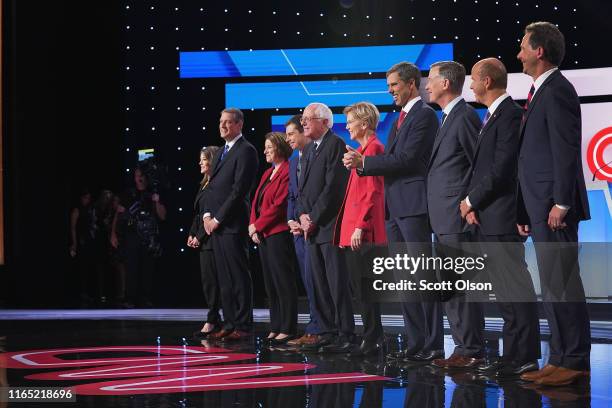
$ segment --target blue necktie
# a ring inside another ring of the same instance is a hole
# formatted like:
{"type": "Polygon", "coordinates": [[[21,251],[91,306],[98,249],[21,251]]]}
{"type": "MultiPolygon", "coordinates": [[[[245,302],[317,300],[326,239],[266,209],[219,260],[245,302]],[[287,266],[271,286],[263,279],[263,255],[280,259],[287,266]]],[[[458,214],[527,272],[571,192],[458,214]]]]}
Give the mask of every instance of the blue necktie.
{"type": "Polygon", "coordinates": [[[228,153],[229,149],[229,145],[227,144],[226,144],[222,153],[219,161],[222,161],[225,155],[228,153]]]}

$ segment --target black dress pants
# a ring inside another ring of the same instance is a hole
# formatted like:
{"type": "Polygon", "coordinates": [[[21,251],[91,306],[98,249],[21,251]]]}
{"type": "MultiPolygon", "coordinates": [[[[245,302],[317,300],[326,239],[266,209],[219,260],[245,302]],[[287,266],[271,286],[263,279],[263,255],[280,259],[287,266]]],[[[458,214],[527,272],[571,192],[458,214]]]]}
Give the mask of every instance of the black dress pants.
{"type": "Polygon", "coordinates": [[[274,234],[264,238],[259,245],[259,253],[263,271],[264,282],[270,305],[270,331],[275,333],[296,334],[297,328],[297,295],[295,261],[295,253],[292,236],[287,231],[274,234]]]}
{"type": "Polygon", "coordinates": [[[307,245],[315,291],[315,302],[314,307],[320,319],[319,325],[320,335],[341,335],[352,337],[354,330],[354,320],[350,288],[350,279],[346,267],[345,260],[339,249],[330,242],[320,243],[309,241],[307,245]]]}
{"type": "Polygon", "coordinates": [[[209,309],[208,312],[206,322],[213,324],[216,326],[220,324],[221,320],[219,312],[220,306],[220,295],[219,286],[217,280],[215,260],[212,249],[200,248],[200,263],[201,281],[205,298],[209,309]]]}
{"type": "Polygon", "coordinates": [[[576,370],[589,370],[591,342],[590,323],[578,261],[578,223],[566,219],[567,227],[553,232],[544,221],[531,225],[531,235],[535,245],[536,255],[542,291],[543,303],[551,334],[550,343],[550,364],[576,370]]]}
{"type": "Polygon", "coordinates": [[[235,329],[247,332],[251,330],[253,321],[252,306],[252,283],[251,276],[248,266],[246,235],[214,232],[211,237],[215,259],[217,279],[219,284],[224,320],[224,329],[230,331],[235,329]]]}
{"type": "Polygon", "coordinates": [[[374,257],[386,256],[386,248],[366,244],[356,252],[347,247],[343,251],[346,259],[346,263],[351,279],[353,296],[361,305],[361,314],[363,325],[363,340],[369,343],[374,343],[383,340],[383,329],[381,321],[380,303],[371,300],[364,297],[362,287],[366,285],[372,286],[372,266],[374,257]]]}

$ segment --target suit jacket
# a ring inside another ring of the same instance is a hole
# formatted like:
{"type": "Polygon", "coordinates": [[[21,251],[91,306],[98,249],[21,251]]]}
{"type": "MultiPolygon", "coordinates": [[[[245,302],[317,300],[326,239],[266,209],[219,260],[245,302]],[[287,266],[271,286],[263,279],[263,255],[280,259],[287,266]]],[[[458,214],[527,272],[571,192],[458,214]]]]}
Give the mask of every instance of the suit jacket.
{"type": "Polygon", "coordinates": [[[431,226],[435,234],[456,234],[464,231],[464,223],[460,216],[459,203],[466,195],[468,188],[471,168],[473,164],[474,151],[477,137],[481,124],[480,118],[472,107],[461,99],[453,108],[440,128],[436,136],[428,167],[427,184],[427,202],[431,226]]]}
{"type": "Polygon", "coordinates": [[[342,160],[346,145],[344,141],[329,129],[317,150],[313,150],[315,145],[313,141],[305,147],[302,157],[302,173],[298,187],[299,192],[298,201],[298,214],[309,214],[312,221],[318,228],[309,235],[309,240],[318,243],[326,243],[332,241],[335,222],[347,183],[349,173],[342,164],[342,160]]]}
{"type": "Polygon", "coordinates": [[[208,192],[209,192],[206,186],[203,190],[201,186],[194,201],[194,216],[190,230],[189,235],[196,237],[200,243],[200,248],[207,249],[212,249],[212,245],[210,240],[210,236],[205,232],[203,225],[203,216],[205,211],[208,192]]]}
{"type": "Polygon", "coordinates": [[[287,203],[289,180],[289,163],[284,161],[267,185],[262,189],[267,179],[269,179],[274,167],[268,168],[264,173],[257,189],[252,203],[249,224],[255,224],[256,230],[262,233],[264,238],[280,232],[284,232],[289,230],[287,223],[287,203]],[[261,194],[261,204],[258,217],[256,211],[257,204],[260,199],[261,194]]]}
{"type": "Polygon", "coordinates": [[[299,222],[299,215],[297,212],[297,199],[299,191],[298,189],[297,172],[297,165],[299,161],[299,155],[298,157],[294,157],[289,160],[289,183],[288,192],[287,215],[287,221],[293,220],[299,222]]]}
{"type": "Polygon", "coordinates": [[[396,121],[389,134],[385,153],[365,159],[364,170],[358,174],[365,176],[372,176],[383,175],[385,188],[385,211],[386,218],[396,218],[427,214],[426,184],[427,166],[430,157],[435,136],[439,126],[439,122],[433,109],[422,101],[417,101],[407,114],[399,129],[396,121]]]}
{"type": "Polygon", "coordinates": [[[257,151],[243,136],[235,143],[222,160],[219,160],[223,151],[222,147],[217,151],[213,159],[213,172],[208,186],[209,192],[206,211],[211,213],[220,223],[217,233],[246,233],[248,227],[249,213],[249,198],[255,179],[258,167],[257,151]]]}
{"type": "Polygon", "coordinates": [[[520,125],[523,109],[514,102],[511,97],[507,97],[500,104],[479,133],[477,141],[468,194],[471,205],[476,210],[480,223],[480,230],[485,235],[516,234],[516,197],[517,163],[520,125]]]}
{"type": "Polygon", "coordinates": [[[579,100],[573,85],[557,70],[548,77],[536,92],[525,113],[520,133],[520,144],[518,165],[519,191],[519,223],[524,224],[537,223],[548,219],[548,214],[554,204],[571,205],[566,219],[576,221],[590,219],[589,206],[582,166],[581,149],[581,113],[579,100]]]}
{"type": "MultiPolygon", "coordinates": [[[[351,237],[356,227],[362,229],[362,240],[367,243],[380,244],[385,244],[387,240],[385,228],[384,195],[384,183],[383,176],[359,177],[354,168],[350,174],[346,192],[337,218],[333,244],[345,246],[350,246],[351,237]]],[[[374,134],[363,147],[359,147],[358,151],[365,156],[372,156],[384,154],[384,147],[374,134]]]]}

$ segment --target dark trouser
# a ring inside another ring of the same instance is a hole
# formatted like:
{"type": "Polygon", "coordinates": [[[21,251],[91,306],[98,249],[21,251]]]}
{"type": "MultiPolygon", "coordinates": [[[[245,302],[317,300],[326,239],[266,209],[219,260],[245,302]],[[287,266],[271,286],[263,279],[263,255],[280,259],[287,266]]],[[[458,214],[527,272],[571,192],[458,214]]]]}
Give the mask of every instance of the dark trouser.
{"type": "Polygon", "coordinates": [[[549,364],[576,370],[590,370],[590,353],[591,345],[590,324],[578,262],[578,223],[566,219],[567,227],[557,231],[552,231],[544,221],[531,225],[531,235],[535,245],[539,273],[542,290],[543,304],[551,333],[549,364]]]}
{"type": "Polygon", "coordinates": [[[291,235],[285,231],[264,238],[259,245],[259,252],[266,291],[270,304],[270,331],[276,333],[295,334],[297,329],[297,299],[296,276],[294,268],[294,249],[291,235]]]}
{"type": "MultiPolygon", "coordinates": [[[[445,302],[445,309],[455,346],[454,354],[470,357],[482,357],[484,350],[484,314],[480,303],[465,301],[465,296],[461,293],[454,293],[452,297],[445,302]]],[[[466,232],[459,234],[436,234],[436,257],[444,257],[462,256],[454,250],[461,250],[461,244],[467,242],[470,237],[466,232]]],[[[450,271],[451,279],[455,279],[459,276],[454,271],[450,271]]]]}
{"type": "Polygon", "coordinates": [[[474,241],[482,243],[482,251],[487,254],[487,265],[486,269],[489,282],[491,282],[504,323],[502,331],[504,361],[514,361],[521,364],[537,360],[541,357],[539,322],[535,291],[525,260],[525,253],[522,238],[517,234],[495,235],[484,235],[480,228],[476,228],[473,235],[474,241]]]}
{"type": "Polygon", "coordinates": [[[308,241],[307,248],[310,260],[315,292],[315,302],[314,306],[320,318],[319,322],[320,334],[327,334],[352,336],[354,332],[354,320],[350,290],[349,277],[346,267],[344,258],[341,254],[339,248],[334,246],[329,242],[325,243],[316,243],[308,241]]]}
{"type": "MultiPolygon", "coordinates": [[[[411,354],[423,350],[427,351],[443,349],[443,319],[441,302],[427,300],[429,301],[411,302],[405,302],[401,304],[407,340],[406,351],[411,354]]],[[[431,233],[427,215],[419,215],[410,217],[392,218],[386,221],[386,227],[387,237],[391,247],[394,247],[393,243],[410,243],[411,249],[416,244],[423,243],[423,250],[427,255],[431,250],[431,233]]],[[[394,250],[391,248],[389,256],[395,256],[394,250]]],[[[420,256],[422,251],[419,251],[412,256],[420,256]]],[[[397,276],[398,280],[406,276],[397,276]]]]}
{"type": "Polygon", "coordinates": [[[241,234],[228,234],[213,233],[211,237],[215,256],[217,279],[220,289],[224,320],[224,329],[232,330],[251,331],[253,319],[252,310],[252,282],[250,272],[248,268],[246,238],[241,234]]]}
{"type": "Polygon", "coordinates": [[[315,302],[314,284],[310,264],[310,260],[306,248],[306,244],[303,235],[298,235],[293,237],[294,243],[295,251],[298,262],[300,273],[307,297],[309,306],[310,321],[305,328],[305,333],[310,334],[319,334],[320,330],[318,326],[318,322],[319,318],[315,309],[313,306],[315,302]]]}
{"type": "Polygon", "coordinates": [[[208,249],[200,248],[200,263],[201,281],[205,298],[209,309],[206,322],[216,325],[220,325],[221,321],[219,311],[221,301],[219,287],[217,280],[215,260],[212,249],[208,249]]]}
{"type": "Polygon", "coordinates": [[[370,343],[374,343],[382,340],[384,334],[381,319],[380,304],[364,297],[362,290],[362,286],[372,284],[372,270],[373,258],[379,256],[385,256],[386,248],[383,248],[366,244],[357,251],[352,251],[349,247],[343,250],[345,257],[348,270],[351,278],[353,297],[361,302],[361,314],[363,325],[363,340],[370,343]]]}

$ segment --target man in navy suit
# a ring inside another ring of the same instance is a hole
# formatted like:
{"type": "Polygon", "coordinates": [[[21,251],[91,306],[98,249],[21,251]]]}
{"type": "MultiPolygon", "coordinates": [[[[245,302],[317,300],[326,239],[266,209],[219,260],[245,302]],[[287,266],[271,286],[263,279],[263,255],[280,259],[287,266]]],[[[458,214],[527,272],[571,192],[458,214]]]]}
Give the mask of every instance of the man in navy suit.
{"type": "Polygon", "coordinates": [[[503,358],[477,367],[480,372],[510,377],[538,369],[537,360],[541,356],[540,349],[539,323],[534,286],[526,266],[523,240],[516,231],[516,207],[517,161],[520,125],[523,111],[506,92],[507,72],[503,63],[495,58],[488,58],[475,63],[471,73],[472,81],[471,86],[477,101],[488,108],[477,140],[469,185],[468,194],[460,203],[461,216],[474,227],[473,233],[474,241],[482,244],[481,252],[488,255],[486,266],[488,281],[492,283],[497,303],[504,321],[502,332],[503,344],[503,358]]]}
{"type": "Polygon", "coordinates": [[[247,232],[249,217],[249,198],[257,175],[258,161],[256,149],[242,136],[243,113],[237,108],[227,108],[222,111],[219,124],[220,134],[225,142],[224,147],[219,149],[213,159],[213,170],[208,187],[207,208],[203,216],[204,227],[207,234],[211,235],[223,310],[224,326],[219,332],[211,334],[209,338],[227,340],[239,340],[248,335],[252,327],[252,284],[247,257],[247,232]]]}
{"type": "MultiPolygon", "coordinates": [[[[425,181],[434,138],[439,126],[434,110],[421,100],[419,93],[421,74],[418,67],[408,62],[401,62],[391,67],[386,73],[388,89],[396,106],[401,107],[400,117],[394,124],[389,134],[384,154],[365,157],[349,147],[343,159],[346,168],[356,168],[359,176],[384,176],[385,196],[386,230],[392,253],[399,248],[398,243],[409,243],[412,250],[417,243],[431,243],[431,233],[427,213],[427,203],[425,181]]],[[[399,352],[391,353],[388,357],[392,359],[404,359],[420,361],[429,361],[444,355],[443,348],[443,325],[441,304],[433,299],[418,301],[403,302],[402,306],[407,342],[406,348],[399,352]]],[[[419,248],[418,255],[422,253],[421,249],[426,252],[428,248],[419,248]]]]}
{"type": "Polygon", "coordinates": [[[519,193],[518,206],[518,227],[520,235],[531,235],[535,245],[544,307],[551,333],[549,362],[544,368],[536,372],[523,374],[521,378],[543,385],[565,385],[590,374],[590,325],[578,261],[578,222],[590,218],[581,157],[581,112],[579,99],[573,86],[561,73],[558,68],[564,57],[565,47],[564,36],[555,25],[547,22],[538,22],[527,25],[518,56],[523,66],[523,72],[533,78],[534,83],[529,93],[521,128],[518,164],[519,193]]]}
{"type": "MultiPolygon", "coordinates": [[[[441,127],[435,139],[431,157],[428,164],[427,185],[427,201],[430,223],[435,235],[437,256],[451,256],[466,242],[470,239],[459,211],[459,205],[468,187],[477,136],[481,126],[480,120],[474,109],[465,102],[461,95],[465,77],[465,68],[459,63],[452,61],[444,61],[433,64],[430,69],[426,89],[430,95],[430,101],[438,104],[443,110],[441,127]]],[[[445,304],[445,308],[451,331],[456,346],[451,358],[434,360],[433,364],[440,367],[463,368],[471,368],[483,362],[484,344],[483,335],[484,319],[481,304],[473,302],[467,302],[463,293],[455,292],[445,304]]],[[[457,277],[454,271],[450,271],[450,280],[457,277]]],[[[441,278],[446,281],[447,276],[441,278]]]]}
{"type": "Polygon", "coordinates": [[[302,157],[304,148],[310,141],[304,134],[304,130],[301,124],[302,115],[293,115],[285,125],[287,140],[289,144],[293,149],[298,151],[298,156],[290,159],[288,206],[287,215],[288,223],[294,238],[294,246],[301,274],[309,305],[310,321],[306,326],[304,336],[290,341],[287,344],[291,346],[299,346],[319,341],[316,309],[313,307],[315,300],[314,287],[310,265],[309,258],[306,251],[306,246],[297,211],[298,187],[298,182],[302,173],[302,169],[300,161],[302,157]]]}
{"type": "Polygon", "coordinates": [[[304,150],[301,163],[302,173],[298,186],[297,211],[306,242],[314,284],[315,304],[321,336],[316,343],[302,345],[303,350],[326,352],[347,353],[351,351],[354,334],[354,320],[351,294],[349,285],[350,279],[344,259],[338,247],[334,246],[332,242],[336,218],[343,200],[343,194],[346,189],[349,173],[342,165],[342,158],[345,147],[343,140],[331,131],[333,124],[333,115],[329,107],[320,103],[312,103],[303,110],[302,122],[304,133],[311,141],[304,150]]]}

